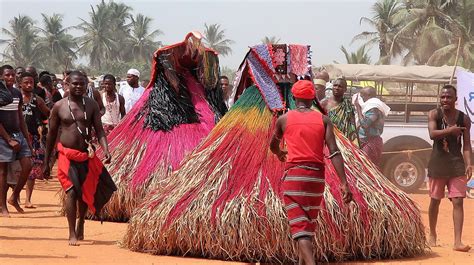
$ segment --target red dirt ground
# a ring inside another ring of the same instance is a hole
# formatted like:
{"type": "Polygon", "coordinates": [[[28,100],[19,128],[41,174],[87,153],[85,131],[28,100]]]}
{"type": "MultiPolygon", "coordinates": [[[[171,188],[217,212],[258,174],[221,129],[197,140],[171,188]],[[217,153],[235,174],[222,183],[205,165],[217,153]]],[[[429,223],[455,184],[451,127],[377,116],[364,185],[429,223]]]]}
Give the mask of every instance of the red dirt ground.
{"type": "MultiPolygon", "coordinates": [[[[70,265],[79,264],[206,264],[246,264],[211,260],[178,257],[156,256],[140,253],[132,252],[117,245],[117,241],[120,240],[126,229],[126,224],[90,221],[86,221],[85,232],[86,240],[78,247],[69,247],[67,243],[67,224],[66,219],[58,214],[59,207],[57,193],[60,188],[56,180],[48,182],[39,182],[33,195],[33,201],[36,205],[37,209],[27,209],[25,214],[14,213],[11,208],[11,218],[0,218],[0,264],[66,264],[70,265]]],[[[452,209],[449,200],[443,200],[440,210],[438,234],[440,247],[436,247],[422,256],[400,260],[340,263],[341,264],[443,264],[474,264],[474,253],[472,249],[468,254],[451,251],[453,238],[452,209]]],[[[465,199],[465,220],[463,238],[464,243],[474,245],[474,199],[465,199]]],[[[420,205],[424,224],[428,224],[427,210],[429,201],[428,194],[414,194],[410,196],[420,205]]]]}

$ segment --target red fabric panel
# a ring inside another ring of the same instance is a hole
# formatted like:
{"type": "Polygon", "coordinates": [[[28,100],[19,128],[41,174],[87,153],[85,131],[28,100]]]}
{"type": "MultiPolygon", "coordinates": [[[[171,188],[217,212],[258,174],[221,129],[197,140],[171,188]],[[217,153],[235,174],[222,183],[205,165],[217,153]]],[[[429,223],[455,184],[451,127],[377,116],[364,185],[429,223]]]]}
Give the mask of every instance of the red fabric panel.
{"type": "Polygon", "coordinates": [[[324,163],[324,157],[323,153],[325,134],[325,129],[321,113],[317,111],[306,112],[292,111],[290,110],[287,114],[287,122],[284,131],[284,137],[288,153],[287,161],[295,163],[304,162],[324,163]]]}
{"type": "MultiPolygon", "coordinates": [[[[61,152],[60,151],[58,156],[57,163],[57,177],[64,191],[66,191],[70,189],[73,185],[69,178],[68,173],[70,165],[70,160],[61,152]]],[[[58,143],[58,149],[59,147],[60,143],[59,145],[58,143]]]]}
{"type": "Polygon", "coordinates": [[[88,158],[88,153],[73,149],[64,147],[61,143],[58,143],[57,148],[59,153],[58,160],[58,178],[64,190],[67,190],[73,186],[73,185],[69,178],[68,174],[70,165],[70,161],[83,162],[87,160],[89,159],[88,163],[88,173],[85,180],[81,188],[82,192],[82,200],[87,204],[90,211],[95,215],[94,198],[95,194],[100,175],[103,169],[103,165],[101,161],[95,156],[91,159],[88,158]]]}

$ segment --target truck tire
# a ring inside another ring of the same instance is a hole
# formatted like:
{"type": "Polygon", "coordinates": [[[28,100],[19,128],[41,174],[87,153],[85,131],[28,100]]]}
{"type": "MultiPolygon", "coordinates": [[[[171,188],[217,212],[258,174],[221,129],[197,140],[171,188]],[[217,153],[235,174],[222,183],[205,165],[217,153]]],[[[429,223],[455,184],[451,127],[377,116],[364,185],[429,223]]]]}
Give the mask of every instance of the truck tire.
{"type": "Polygon", "coordinates": [[[411,155],[410,157],[406,154],[397,154],[388,158],[383,170],[386,177],[399,188],[407,193],[412,193],[417,191],[424,182],[425,178],[425,172],[423,162],[420,158],[415,155],[411,155]]]}

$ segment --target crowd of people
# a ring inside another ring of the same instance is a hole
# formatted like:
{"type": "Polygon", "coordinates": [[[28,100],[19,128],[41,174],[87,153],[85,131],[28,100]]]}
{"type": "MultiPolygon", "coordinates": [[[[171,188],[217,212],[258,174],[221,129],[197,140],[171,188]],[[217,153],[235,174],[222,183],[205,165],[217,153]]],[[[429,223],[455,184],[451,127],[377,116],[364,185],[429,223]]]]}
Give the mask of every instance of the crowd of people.
{"type": "MultiPolygon", "coordinates": [[[[118,85],[116,77],[110,74],[103,75],[96,88],[83,71],[65,71],[61,80],[56,75],[46,71],[38,73],[33,66],[15,68],[4,64],[0,69],[2,84],[0,91],[0,202],[3,217],[9,217],[8,203],[21,213],[25,212],[20,205],[20,193],[26,184],[25,208],[33,208],[32,195],[36,179],[49,178],[51,167],[58,158],[58,178],[67,194],[66,213],[69,225],[69,244],[74,245],[83,238],[84,219],[87,208],[94,208],[94,202],[86,201],[74,187],[76,177],[80,187],[86,180],[69,172],[69,166],[75,166],[80,171],[80,162],[96,157],[91,142],[98,141],[104,153],[104,164],[111,161],[106,137],[141,97],[145,89],[140,83],[140,71],[131,68],[127,73],[126,84],[118,85]],[[14,189],[11,197],[7,200],[8,187],[14,189]],[[79,220],[76,226],[77,204],[79,208],[79,220]]],[[[328,145],[329,155],[345,188],[343,192],[344,201],[349,202],[352,194],[345,183],[343,163],[332,132],[332,125],[363,151],[375,166],[380,166],[383,147],[382,135],[385,119],[391,109],[377,97],[374,87],[365,87],[350,99],[347,95],[348,82],[343,78],[338,78],[329,83],[329,75],[323,71],[317,73],[312,81],[297,81],[292,91],[296,102],[296,109],[280,117],[272,140],[271,149],[281,160],[287,163],[287,177],[283,186],[293,192],[307,192],[317,194],[314,201],[308,202],[302,213],[288,214],[293,238],[299,240],[302,258],[310,264],[311,254],[308,236],[314,228],[309,219],[298,219],[299,215],[306,214],[314,220],[321,200],[324,185],[297,185],[287,180],[304,177],[305,181],[316,182],[314,178],[324,181],[323,146],[328,145]],[[287,150],[280,149],[282,138],[286,141],[287,150]],[[322,113],[313,111],[315,106],[320,106],[322,113]],[[328,83],[332,88],[332,93],[327,93],[328,83]]],[[[442,107],[429,113],[429,133],[434,142],[432,157],[429,165],[431,205],[429,209],[430,221],[430,244],[436,245],[436,226],[439,203],[444,196],[444,190],[447,185],[453,204],[455,239],[454,249],[467,252],[470,247],[462,244],[461,239],[463,216],[462,201],[465,195],[466,182],[472,173],[470,162],[471,149],[469,136],[470,122],[468,117],[455,110],[456,90],[453,86],[446,86],[441,90],[440,101],[442,107]]],[[[229,78],[221,75],[220,81],[225,103],[229,109],[235,100],[229,78]]],[[[300,204],[301,200],[285,193],[285,202],[287,208],[295,203],[300,204]]],[[[98,161],[96,174],[104,174],[98,161]]]]}
{"type": "MultiPolygon", "coordinates": [[[[56,152],[51,156],[45,156],[50,114],[54,107],[61,99],[66,98],[70,95],[72,86],[70,76],[73,71],[64,71],[62,79],[58,79],[56,75],[44,70],[38,74],[36,68],[32,66],[25,67],[19,66],[15,68],[9,65],[3,65],[0,69],[0,78],[4,95],[11,97],[12,101],[0,105],[0,140],[1,144],[0,163],[0,168],[2,175],[2,180],[0,184],[0,202],[3,216],[9,216],[7,202],[19,212],[23,212],[20,202],[20,192],[26,184],[25,208],[36,208],[32,202],[32,195],[36,179],[50,178],[43,173],[44,161],[50,161],[53,165],[57,156],[56,152]],[[6,196],[8,187],[13,190],[12,196],[7,200],[6,196]]],[[[86,74],[81,71],[85,80],[85,87],[84,96],[93,100],[98,106],[101,121],[106,135],[114,128],[138,100],[145,90],[139,83],[140,71],[131,68],[127,73],[127,81],[123,83],[118,83],[113,75],[109,74],[102,76],[98,87],[94,87],[94,82],[90,82],[86,74]]]]}

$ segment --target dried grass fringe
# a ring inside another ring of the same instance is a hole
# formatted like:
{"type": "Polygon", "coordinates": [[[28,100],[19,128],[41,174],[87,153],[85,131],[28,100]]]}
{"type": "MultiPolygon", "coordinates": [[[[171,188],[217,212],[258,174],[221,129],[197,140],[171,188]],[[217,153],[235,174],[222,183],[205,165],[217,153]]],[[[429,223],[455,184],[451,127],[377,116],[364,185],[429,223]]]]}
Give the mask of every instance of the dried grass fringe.
{"type": "MultiPolygon", "coordinates": [[[[197,153],[193,153],[173,176],[172,190],[160,204],[155,207],[154,202],[163,198],[159,191],[148,197],[142,206],[134,214],[121,244],[130,250],[162,255],[195,256],[226,260],[253,262],[275,262],[280,263],[295,262],[297,258],[296,245],[290,237],[286,214],[280,198],[273,190],[269,191],[264,199],[265,217],[260,216],[256,207],[262,183],[256,183],[251,194],[243,194],[234,198],[226,204],[218,216],[215,225],[211,220],[211,205],[216,201],[219,191],[229,174],[231,161],[221,161],[207,178],[198,197],[187,207],[186,212],[181,215],[167,227],[163,226],[170,212],[179,200],[199,183],[197,176],[205,176],[209,167],[209,159],[211,152],[221,143],[222,137],[209,147],[197,153]]],[[[325,208],[317,220],[317,229],[314,239],[315,258],[319,261],[336,261],[360,259],[390,259],[415,256],[424,252],[427,247],[424,229],[417,206],[406,194],[399,190],[389,181],[362,156],[362,162],[354,158],[352,151],[344,147],[338,138],[338,144],[346,161],[351,160],[346,165],[346,171],[350,170],[355,177],[349,180],[351,187],[360,190],[368,206],[368,216],[371,226],[367,227],[363,224],[359,206],[353,202],[348,206],[339,204],[334,198],[327,184],[324,196],[325,208]],[[394,200],[381,189],[383,185],[399,197],[408,208],[402,210],[396,206],[394,200]],[[340,238],[335,237],[328,224],[328,220],[335,224],[340,238]],[[376,184],[364,172],[368,168],[375,176],[376,184]]],[[[265,181],[265,175],[257,178],[265,181]]]]}

